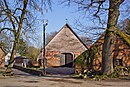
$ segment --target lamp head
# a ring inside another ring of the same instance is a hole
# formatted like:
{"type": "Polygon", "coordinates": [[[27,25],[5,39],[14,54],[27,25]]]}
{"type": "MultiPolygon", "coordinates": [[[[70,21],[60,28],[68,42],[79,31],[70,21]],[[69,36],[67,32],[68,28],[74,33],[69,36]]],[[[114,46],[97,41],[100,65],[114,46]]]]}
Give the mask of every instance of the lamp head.
{"type": "Polygon", "coordinates": [[[44,26],[47,26],[48,25],[48,21],[47,19],[44,23],[44,26]]]}

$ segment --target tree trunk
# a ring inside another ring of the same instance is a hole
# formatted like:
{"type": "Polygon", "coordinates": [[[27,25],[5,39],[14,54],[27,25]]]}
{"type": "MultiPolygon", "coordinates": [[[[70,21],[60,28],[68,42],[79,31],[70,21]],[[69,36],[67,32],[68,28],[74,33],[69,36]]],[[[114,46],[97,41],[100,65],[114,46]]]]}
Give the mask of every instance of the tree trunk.
{"type": "MultiPolygon", "coordinates": [[[[19,44],[19,40],[22,27],[23,23],[23,20],[25,15],[27,11],[26,10],[28,4],[28,0],[23,0],[23,7],[21,15],[19,19],[20,19],[19,23],[18,24],[18,28],[17,32],[14,32],[14,35],[15,39],[13,45],[13,49],[12,50],[10,59],[8,67],[12,67],[11,66],[14,61],[14,55],[16,54],[18,45],[19,44]]],[[[15,29],[14,28],[14,30],[15,30],[15,29]]]]}
{"type": "Polygon", "coordinates": [[[103,51],[102,56],[103,54],[102,63],[102,71],[103,73],[108,75],[112,73],[113,71],[113,58],[112,51],[113,53],[114,44],[115,36],[116,36],[114,32],[116,32],[117,25],[119,14],[120,16],[119,8],[121,4],[122,4],[124,0],[109,0],[109,6],[108,21],[106,33],[104,39],[103,51]]]}
{"type": "Polygon", "coordinates": [[[18,44],[18,38],[15,38],[15,40],[13,44],[13,48],[11,54],[11,55],[9,63],[8,68],[12,67],[12,63],[14,62],[14,55],[16,55],[17,48],[18,44]]]}

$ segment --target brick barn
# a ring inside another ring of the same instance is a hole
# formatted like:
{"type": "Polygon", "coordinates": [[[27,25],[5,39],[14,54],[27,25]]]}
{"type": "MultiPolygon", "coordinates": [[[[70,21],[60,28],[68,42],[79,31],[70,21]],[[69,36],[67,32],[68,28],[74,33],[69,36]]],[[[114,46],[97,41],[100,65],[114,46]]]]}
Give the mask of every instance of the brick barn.
{"type": "Polygon", "coordinates": [[[0,68],[3,68],[5,64],[5,54],[4,50],[0,47],[0,68]]]}
{"type": "Polygon", "coordinates": [[[47,61],[47,66],[50,67],[58,66],[73,67],[74,63],[73,63],[77,56],[78,56],[83,52],[86,50],[87,50],[87,48],[84,43],[83,43],[72,29],[68,24],[65,24],[61,29],[53,38],[46,46],[45,48],[46,50],[46,56],[45,54],[47,61]]]}
{"type": "MultiPolygon", "coordinates": [[[[121,66],[129,67],[130,65],[130,46],[125,39],[122,38],[118,35],[116,35],[116,40],[114,42],[114,46],[112,56],[113,54],[113,59],[114,61],[113,60],[114,65],[121,66]]],[[[82,57],[82,59],[86,57],[86,56],[83,55],[89,55],[89,58],[87,58],[91,61],[89,61],[90,65],[86,67],[90,68],[95,69],[93,70],[99,71],[101,70],[102,60],[102,52],[103,48],[104,38],[105,33],[103,33],[95,43],[88,49],[89,51],[90,52],[86,51],[84,52],[75,60],[80,60],[82,57]]],[[[77,71],[80,72],[82,66],[80,64],[76,64],[77,71]]],[[[130,37],[129,35],[123,34],[126,35],[130,40],[129,36],[130,37]]]]}
{"type": "MultiPolygon", "coordinates": [[[[127,67],[130,66],[130,45],[122,38],[118,35],[116,35],[116,39],[114,43],[113,54],[112,52],[113,58],[114,62],[113,60],[114,65],[123,66],[127,67]]],[[[92,50],[93,47],[97,47],[97,54],[96,52],[93,56],[93,68],[96,70],[101,70],[102,58],[102,52],[104,40],[104,36],[105,34],[106,33],[102,34],[100,38],[95,42],[91,48],[92,50]]]]}

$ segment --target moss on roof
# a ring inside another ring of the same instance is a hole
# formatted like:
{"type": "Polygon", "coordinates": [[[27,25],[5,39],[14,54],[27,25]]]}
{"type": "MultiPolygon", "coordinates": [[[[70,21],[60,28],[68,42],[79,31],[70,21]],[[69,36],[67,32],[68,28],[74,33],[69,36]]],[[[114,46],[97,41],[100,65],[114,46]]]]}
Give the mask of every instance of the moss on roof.
{"type": "Polygon", "coordinates": [[[117,35],[126,41],[129,46],[130,46],[130,36],[128,34],[124,33],[117,29],[116,30],[116,35],[117,35]]]}

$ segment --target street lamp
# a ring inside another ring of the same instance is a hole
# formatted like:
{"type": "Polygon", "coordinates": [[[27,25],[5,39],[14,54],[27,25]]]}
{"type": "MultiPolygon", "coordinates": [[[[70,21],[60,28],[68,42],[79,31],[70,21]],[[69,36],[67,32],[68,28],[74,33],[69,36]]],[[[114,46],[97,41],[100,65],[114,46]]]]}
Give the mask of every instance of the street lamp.
{"type": "Polygon", "coordinates": [[[44,71],[44,75],[46,75],[46,71],[47,61],[46,57],[45,53],[46,55],[45,50],[45,33],[46,27],[48,24],[48,20],[46,20],[46,21],[43,25],[43,49],[44,49],[43,53],[44,51],[43,56],[43,65],[44,71]]]}

